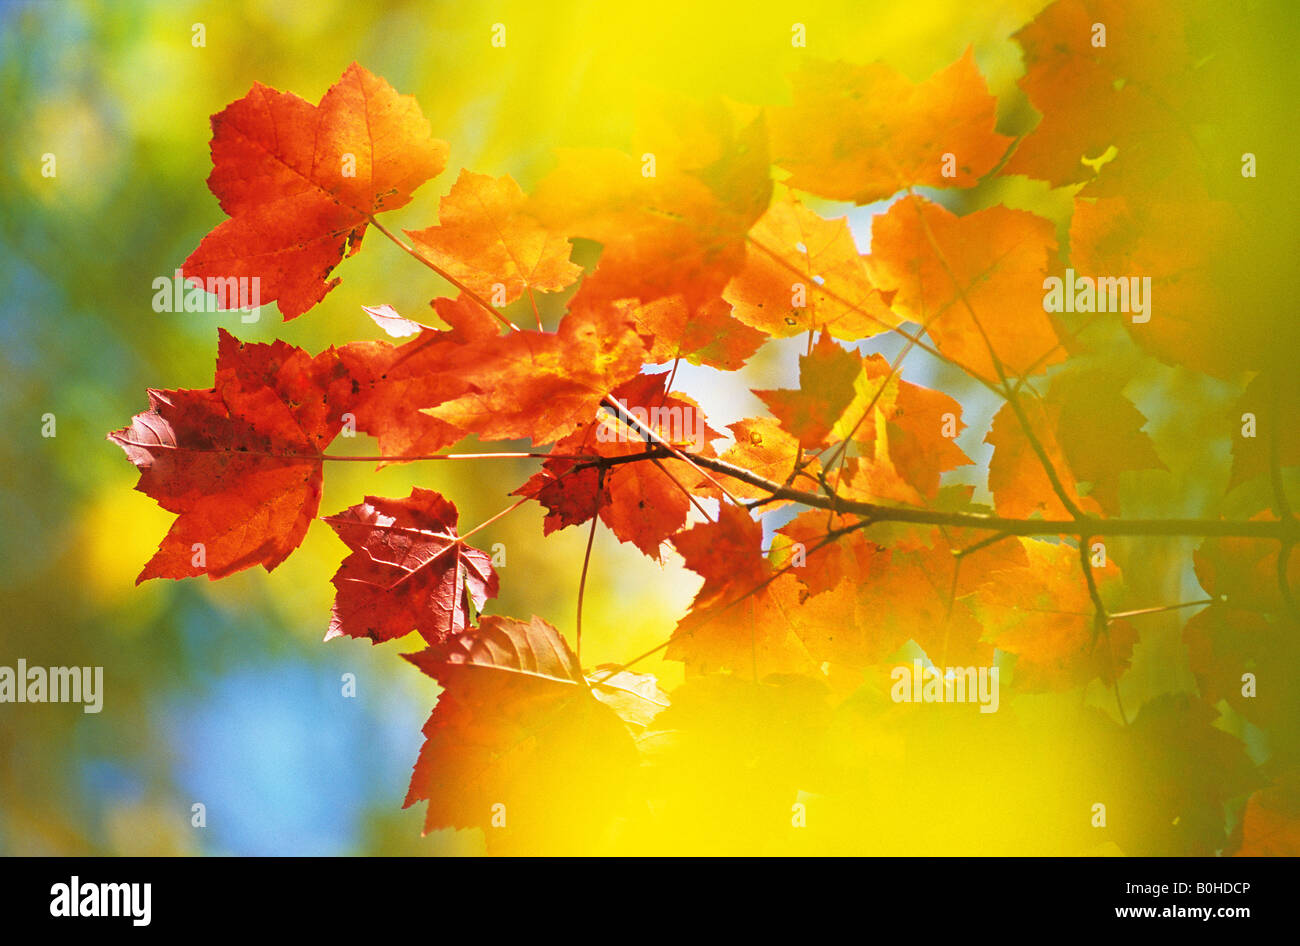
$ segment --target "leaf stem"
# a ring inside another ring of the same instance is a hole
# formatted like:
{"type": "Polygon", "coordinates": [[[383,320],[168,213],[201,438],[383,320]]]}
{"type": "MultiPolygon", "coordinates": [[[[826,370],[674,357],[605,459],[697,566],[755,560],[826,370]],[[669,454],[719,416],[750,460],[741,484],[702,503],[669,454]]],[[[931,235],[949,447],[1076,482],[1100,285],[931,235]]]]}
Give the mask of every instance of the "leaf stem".
{"type": "Polygon", "coordinates": [[[424,256],[411,246],[380,224],[374,216],[370,215],[367,221],[397,246],[450,283],[494,317],[514,331],[520,331],[519,327],[507,319],[493,306],[462,282],[424,256]]]}
{"type": "MultiPolygon", "coordinates": [[[[585,593],[585,588],[599,515],[598,508],[592,515],[579,583],[576,608],[575,651],[579,666],[581,666],[583,605],[585,593]]],[[[598,472],[597,496],[600,496],[606,471],[602,469],[598,472]]]]}

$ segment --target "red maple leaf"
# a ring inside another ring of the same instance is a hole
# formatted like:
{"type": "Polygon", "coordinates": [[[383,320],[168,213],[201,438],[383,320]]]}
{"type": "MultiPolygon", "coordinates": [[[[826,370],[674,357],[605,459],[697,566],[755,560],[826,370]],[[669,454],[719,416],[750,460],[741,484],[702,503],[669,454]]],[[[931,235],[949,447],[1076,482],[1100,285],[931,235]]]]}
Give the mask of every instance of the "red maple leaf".
{"type": "Polygon", "coordinates": [[[322,452],[341,428],[352,397],[352,381],[334,348],[314,357],[282,341],[266,344],[243,343],[220,329],[214,389],[149,390],[151,409],[134,417],[131,425],[108,435],[142,472],[137,488],[179,516],[136,581],[157,577],[180,578],[206,574],[213,580],[260,563],[270,572],[300,544],[318,507],[322,485],[322,452]]]}
{"type": "Polygon", "coordinates": [[[686,615],[679,621],[665,655],[668,659],[684,661],[691,671],[731,670],[757,674],[760,679],[772,673],[813,671],[815,664],[788,619],[790,603],[798,603],[798,595],[790,599],[782,593],[797,582],[788,574],[778,577],[762,550],[762,526],[743,508],[724,503],[719,510],[719,521],[699,524],[675,536],[672,540],[688,567],[706,579],[686,615]]]}
{"type": "Polygon", "coordinates": [[[327,640],[338,636],[367,637],[376,643],[400,637],[414,629],[434,645],[463,630],[469,623],[471,601],[476,611],[498,592],[498,579],[487,553],[466,545],[456,534],[457,508],[435,491],[417,488],[404,501],[366,496],[365,501],[325,519],[353,552],[343,561],[332,580],[337,589],[327,640]]]}
{"type": "Polygon", "coordinates": [[[513,831],[540,833],[545,825],[561,829],[543,832],[556,843],[581,844],[631,777],[637,758],[628,726],[643,726],[660,707],[661,695],[623,677],[606,680],[604,686],[589,685],[572,650],[555,628],[536,616],[529,622],[487,615],[478,626],[440,646],[406,656],[409,661],[440,683],[444,690],[424,728],[425,741],[414,768],[405,806],[428,801],[425,829],[489,827],[496,806],[501,817],[492,840],[507,840],[513,831]]]}
{"type": "MultiPolygon", "coordinates": [[[[632,542],[645,554],[658,561],[660,544],[685,526],[691,503],[688,492],[701,474],[682,460],[666,458],[653,462],[627,463],[608,467],[602,476],[597,468],[570,456],[629,457],[645,452],[651,444],[635,427],[612,419],[596,419],[556,443],[553,452],[559,454],[513,494],[533,497],[548,508],[543,534],[590,520],[596,512],[621,541],[632,542]]],[[[666,394],[667,372],[639,375],[610,392],[612,397],[651,433],[675,447],[709,457],[715,455],[709,442],[722,435],[708,426],[698,405],[688,397],[666,394]]]]}

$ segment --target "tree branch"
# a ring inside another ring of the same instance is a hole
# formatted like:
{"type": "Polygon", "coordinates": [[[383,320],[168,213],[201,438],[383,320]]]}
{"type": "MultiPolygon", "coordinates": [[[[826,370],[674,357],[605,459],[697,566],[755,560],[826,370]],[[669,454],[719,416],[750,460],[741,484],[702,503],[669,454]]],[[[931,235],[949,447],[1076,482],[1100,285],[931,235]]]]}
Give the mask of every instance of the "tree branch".
{"type": "MultiPolygon", "coordinates": [[[[946,512],[921,508],[895,507],[806,491],[781,485],[721,459],[683,452],[679,458],[685,458],[695,465],[739,480],[769,493],[769,499],[793,501],[809,507],[868,517],[875,521],[915,523],[990,530],[1018,536],[1052,535],[1080,537],[1100,536],[1194,536],[1256,538],[1300,542],[1300,523],[1295,520],[1131,519],[1096,519],[1079,520],[1019,519],[978,513],[946,512]]],[[[574,468],[607,467],[677,455],[660,448],[652,448],[642,453],[616,457],[592,457],[577,463],[574,468]]]]}

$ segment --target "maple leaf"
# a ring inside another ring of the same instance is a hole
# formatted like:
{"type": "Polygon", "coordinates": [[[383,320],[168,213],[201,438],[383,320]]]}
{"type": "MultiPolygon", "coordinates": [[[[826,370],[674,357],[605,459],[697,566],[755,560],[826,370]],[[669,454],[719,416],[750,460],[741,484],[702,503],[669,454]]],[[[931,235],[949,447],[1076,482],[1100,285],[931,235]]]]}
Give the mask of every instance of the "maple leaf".
{"type": "Polygon", "coordinates": [[[959,60],[922,82],[915,84],[886,64],[810,63],[792,76],[793,106],[772,111],[774,163],[792,172],[787,185],[835,200],[871,203],[914,185],[938,187],[969,187],[994,168],[1013,139],[995,133],[996,104],[975,64],[971,47],[959,60]],[[953,155],[952,177],[945,174],[945,156],[953,155]]]}
{"type": "Polygon", "coordinates": [[[862,370],[861,357],[837,345],[827,333],[823,332],[809,354],[800,357],[800,387],[796,389],[758,390],[754,392],[780,422],[784,430],[794,435],[805,448],[815,448],[822,444],[854,396],[854,381],[862,370]]]}
{"type": "MultiPolygon", "coordinates": [[[[971,595],[991,579],[991,573],[1029,567],[1029,559],[1022,543],[1009,538],[971,549],[988,538],[988,534],[981,530],[946,527],[942,529],[933,529],[918,546],[921,556],[940,576],[944,586],[956,597],[971,595]],[[937,566],[954,559],[960,559],[949,584],[947,569],[937,566]]],[[[960,495],[969,496],[969,487],[962,489],[960,495]]]]}
{"type": "Polygon", "coordinates": [[[656,143],[647,153],[655,165],[615,150],[560,149],[558,167],[538,184],[528,208],[547,228],[602,243],[598,268],[585,279],[573,303],[578,306],[634,297],[644,303],[678,295],[691,313],[717,300],[728,279],[743,265],[745,235],[770,201],[771,185],[765,126],[760,115],[744,125],[719,102],[675,101],[657,106],[669,120],[665,123],[652,108],[643,120],[642,137],[656,143]]]}
{"type": "Polygon", "coordinates": [[[1271,473],[1274,454],[1279,468],[1300,466],[1300,437],[1292,420],[1300,410],[1300,376],[1294,371],[1271,369],[1261,373],[1251,380],[1229,416],[1237,434],[1232,440],[1233,463],[1229,489],[1258,476],[1271,473]],[[1248,414],[1254,421],[1247,437],[1248,414]]]}
{"type": "Polygon", "coordinates": [[[983,533],[970,534],[958,529],[933,530],[915,547],[902,546],[891,550],[890,571],[878,570],[873,586],[881,596],[868,607],[875,614],[887,601],[891,619],[899,624],[902,631],[909,623],[913,629],[911,636],[937,666],[992,666],[994,656],[993,645],[984,637],[985,626],[976,613],[977,592],[992,580],[995,573],[1028,568],[1031,563],[1020,541],[1000,541],[970,554],[956,555],[964,547],[973,546],[983,533]],[[907,598],[901,592],[910,585],[912,592],[907,598]]]}
{"type": "Polygon", "coordinates": [[[582,274],[582,268],[569,260],[571,247],[565,236],[547,229],[524,210],[528,198],[509,174],[498,178],[462,170],[449,194],[441,199],[438,226],[406,232],[420,252],[481,297],[494,297],[499,284],[503,296],[493,304],[505,305],[520,297],[526,291],[558,291],[574,283],[582,274]]]}
{"type": "Polygon", "coordinates": [[[762,551],[762,527],[742,508],[725,504],[720,507],[718,521],[696,525],[671,539],[687,567],[706,579],[686,615],[679,621],[665,654],[668,659],[683,661],[691,671],[733,670],[758,673],[761,678],[770,673],[816,670],[812,658],[786,621],[772,620],[772,611],[782,606],[772,597],[776,574],[762,551]]]}
{"type": "Polygon", "coordinates": [[[1273,321],[1241,304],[1240,274],[1251,270],[1241,265],[1241,246],[1251,246],[1239,216],[1231,204],[1215,201],[1153,201],[1116,197],[1093,201],[1076,197],[1070,228],[1071,259],[1078,272],[1090,274],[1139,274],[1150,282],[1145,294],[1148,308],[1143,322],[1124,314],[1098,317],[1119,319],[1137,343],[1168,364],[1179,365],[1227,379],[1268,362],[1280,340],[1273,321]],[[1236,312],[1231,340],[1225,339],[1222,312],[1236,312]]]}
{"type": "Polygon", "coordinates": [[[471,390],[424,412],[463,430],[472,430],[483,440],[531,439],[534,444],[550,443],[566,435],[590,418],[610,390],[640,372],[646,344],[631,322],[612,308],[570,310],[555,333],[521,330],[466,349],[457,364],[446,369],[471,390]]]}
{"type": "Polygon", "coordinates": [[[874,219],[869,265],[874,281],[884,291],[894,291],[894,311],[926,327],[942,355],[986,378],[998,379],[997,361],[1012,375],[1042,372],[1048,365],[1064,360],[1066,354],[1058,345],[1058,336],[1043,304],[1043,282],[1056,251],[1055,229],[1051,221],[1024,211],[995,206],[959,217],[937,204],[912,196],[897,201],[884,216],[874,219]]]}
{"type": "Polygon", "coordinates": [[[1256,664],[1255,653],[1270,635],[1269,621],[1259,613],[1217,603],[1193,615],[1184,626],[1182,637],[1188,651],[1188,663],[1196,679],[1198,690],[1203,698],[1216,705],[1222,698],[1248,712],[1253,698],[1242,696],[1242,673],[1256,664]]]}
{"type": "Polygon", "coordinates": [[[961,404],[943,392],[899,379],[894,411],[887,418],[887,433],[890,456],[901,476],[924,496],[933,498],[939,494],[940,474],[974,462],[955,441],[964,427],[961,404]],[[947,433],[950,423],[953,433],[947,433]]]}
{"type": "MultiPolygon", "coordinates": [[[[798,438],[782,429],[779,423],[769,417],[747,418],[729,425],[734,442],[721,456],[722,460],[772,482],[783,485],[788,481],[797,486],[816,486],[821,463],[814,458],[804,458],[801,462],[801,452],[798,438]],[[802,462],[802,472],[796,475],[796,465],[802,462]],[[807,482],[795,482],[798,475],[807,478],[807,482]]],[[[766,498],[769,494],[765,489],[736,478],[721,474],[716,478],[735,498],[746,499],[766,498]]],[[[788,504],[788,500],[776,500],[768,504],[769,509],[788,504]]]]}
{"type": "Polygon", "coordinates": [[[775,202],[751,230],[744,269],[729,282],[723,294],[738,320],[776,338],[788,337],[808,331],[826,331],[837,338],[850,341],[868,337],[899,324],[889,308],[889,299],[871,281],[864,258],[858,251],[845,217],[827,221],[792,198],[775,202]]]}
{"type": "Polygon", "coordinates": [[[1116,796],[1108,811],[1124,811],[1123,818],[1112,818],[1110,828],[1125,850],[1147,849],[1165,856],[1212,856],[1227,846],[1225,804],[1233,797],[1250,793],[1263,782],[1249,759],[1242,741],[1217,726],[1219,710],[1184,693],[1165,693],[1145,702],[1128,726],[1122,728],[1108,747],[1106,767],[1116,796]]]}
{"type": "Polygon", "coordinates": [[[838,496],[854,501],[891,504],[924,505],[923,499],[915,489],[901,477],[888,454],[886,441],[883,437],[877,440],[875,457],[852,457],[843,461],[843,469],[838,472],[833,482],[838,496]]]}
{"type": "Polygon", "coordinates": [[[1235,607],[1230,602],[1218,601],[1194,615],[1183,628],[1183,640],[1188,650],[1188,662],[1201,696],[1213,706],[1224,700],[1240,716],[1262,730],[1270,741],[1270,761],[1275,767],[1300,764],[1300,745],[1291,734],[1300,708],[1300,684],[1288,670],[1300,661],[1300,641],[1295,620],[1277,620],[1246,607],[1235,607]],[[1248,673],[1255,677],[1255,690],[1246,687],[1248,673]]]}
{"type": "MultiPolygon", "coordinates": [[[[989,485],[998,514],[1009,517],[1028,517],[1036,513],[1047,519],[1071,519],[1072,514],[1058,494],[1013,407],[1009,402],[1000,408],[984,441],[995,448],[989,467],[989,485]]],[[[1084,512],[1096,514],[1101,511],[1096,499],[1080,496],[1077,487],[1078,478],[1072,471],[1049,419],[1048,409],[1039,400],[1025,399],[1021,405],[1029,424],[1054,471],[1066,497],[1084,512]]]]}
{"type": "Polygon", "coordinates": [[[1184,193],[1190,181],[1199,180],[1198,148],[1189,128],[1204,121],[1195,108],[1203,59],[1213,59],[1189,49],[1186,5],[1178,4],[1132,3],[1127,0],[1056,0],[1014,36],[1025,50],[1026,74],[1018,82],[1043,119],[1020,143],[1002,171],[1007,174],[1024,174],[1049,181],[1055,187],[1087,181],[1089,195],[1137,193],[1155,188],[1184,193]],[[1110,147],[1117,149],[1114,160],[1097,166],[1110,147]]]}
{"type": "MultiPolygon", "coordinates": [[[[827,527],[825,516],[808,513],[782,528],[782,534],[802,542],[807,550],[807,565],[789,573],[808,589],[807,597],[796,597],[788,588],[783,617],[816,660],[858,671],[889,659],[910,640],[922,648],[937,665],[988,665],[993,659],[993,647],[982,639],[982,629],[967,598],[986,581],[992,570],[1028,564],[1016,543],[1006,543],[1010,548],[987,550],[968,563],[959,563],[953,554],[956,546],[937,532],[902,538],[887,549],[855,532],[818,552],[812,550],[827,527]]],[[[781,597],[784,577],[773,583],[774,597],[781,597]]]]}
{"type": "Polygon", "coordinates": [[[657,364],[683,358],[692,363],[705,365],[723,370],[737,370],[758,350],[765,340],[763,333],[734,318],[729,304],[721,299],[702,303],[694,308],[689,307],[681,296],[670,296],[643,304],[633,299],[615,301],[612,305],[628,314],[644,337],[651,339],[646,359],[657,364]]]}
{"type": "Polygon", "coordinates": [[[373,497],[325,519],[351,550],[332,579],[337,591],[326,640],[343,635],[380,642],[403,636],[414,629],[432,644],[439,644],[469,625],[471,602],[476,612],[498,592],[499,582],[487,553],[464,544],[456,534],[457,508],[435,491],[415,488],[407,499],[399,500],[373,497]]]}
{"type": "Polygon", "coordinates": [[[1105,367],[1084,370],[1064,371],[1054,376],[1042,406],[1071,471],[1078,481],[1092,484],[1087,496],[1109,514],[1118,514],[1120,507],[1119,485],[1121,473],[1134,470],[1166,469],[1147,434],[1142,431],[1147,418],[1122,394],[1126,379],[1119,371],[1105,367]]]}
{"type": "MultiPolygon", "coordinates": [[[[905,501],[919,504],[921,495],[933,499],[938,495],[942,473],[973,462],[954,441],[964,427],[961,404],[948,395],[901,379],[882,356],[873,353],[863,360],[863,373],[855,380],[855,399],[845,411],[841,426],[853,422],[852,439],[872,451],[871,467],[875,477],[885,476],[894,485],[891,489],[875,493],[883,497],[891,493],[905,501]],[[864,416],[870,404],[871,417],[864,416]]],[[[863,493],[872,492],[863,482],[863,493]]]]}
{"type": "MultiPolygon", "coordinates": [[[[769,672],[805,674],[816,677],[828,676],[832,670],[857,672],[873,661],[865,656],[883,639],[876,616],[864,618],[856,611],[860,590],[851,579],[842,580],[815,594],[803,584],[804,570],[796,567],[778,576],[752,600],[753,618],[783,630],[797,645],[797,650],[787,644],[784,668],[770,661],[761,667],[769,672]]],[[[743,627],[737,627],[739,641],[747,643],[748,635],[743,627]]],[[[887,646],[886,653],[897,649],[900,641],[887,646]]],[[[780,641],[771,630],[763,636],[780,641]]]]}
{"type": "Polygon", "coordinates": [[[358,390],[352,412],[356,429],[376,437],[382,455],[397,461],[405,457],[432,455],[465,437],[466,430],[421,411],[470,392],[472,387],[451,370],[465,357],[465,350],[489,345],[498,336],[497,323],[478,305],[462,296],[457,299],[434,299],[434,309],[452,328],[441,331],[401,317],[387,306],[376,321],[390,333],[395,324],[402,333],[419,333],[401,346],[381,341],[352,342],[339,349],[339,354],[358,390]]]}
{"type": "MultiPolygon", "coordinates": [[[[698,471],[680,460],[668,458],[615,465],[601,472],[570,456],[627,457],[645,452],[649,443],[640,432],[602,411],[603,417],[587,423],[556,443],[552,451],[560,456],[546,460],[542,469],[512,494],[535,498],[548,509],[544,522],[544,534],[587,521],[596,513],[621,541],[633,543],[644,555],[660,561],[660,544],[685,526],[691,503],[686,485],[698,478],[698,471]]],[[[668,372],[639,375],[616,388],[610,395],[642,426],[670,445],[704,456],[715,456],[710,441],[722,435],[708,426],[698,404],[688,397],[667,393],[668,372]]]]}
{"type": "MultiPolygon", "coordinates": [[[[862,579],[873,570],[873,561],[884,549],[864,539],[861,532],[854,532],[828,544],[824,541],[830,529],[846,527],[850,520],[837,516],[829,519],[824,511],[808,509],[777,530],[777,534],[790,542],[774,559],[773,565],[792,564],[792,572],[811,595],[817,595],[834,588],[845,578],[862,579]]],[[[779,547],[774,540],[774,551],[779,547]]]]}
{"type": "Polygon", "coordinates": [[[535,616],[530,622],[486,615],[477,628],[406,658],[444,687],[438,703],[424,727],[425,740],[415,765],[405,806],[428,801],[424,829],[489,827],[495,805],[503,805],[507,823],[487,834],[548,830],[552,843],[567,847],[586,840],[626,787],[636,763],[636,749],[618,710],[622,709],[633,723],[646,718],[644,706],[628,707],[627,702],[644,702],[649,693],[634,686],[612,692],[619,682],[607,681],[600,699],[587,683],[575,655],[555,628],[535,616]]]}
{"type": "Polygon", "coordinates": [[[181,267],[186,280],[258,278],[261,302],[277,301],[286,321],[307,312],[340,282],[327,279],[346,253],[357,251],[370,216],[408,204],[413,190],[446,167],[447,145],[433,136],[413,97],[398,95],[387,83],[354,62],[315,106],[296,96],[255,83],[249,93],[213,117],[211,149],[214,168],[207,183],[230,218],[211,231],[181,267]]]}
{"type": "Polygon", "coordinates": [[[342,427],[352,394],[352,383],[337,352],[330,349],[314,358],[281,340],[270,344],[242,343],[223,329],[219,333],[214,388],[197,390],[149,390],[150,410],[135,416],[129,426],[108,435],[142,472],[136,488],[178,516],[136,582],[156,577],[179,578],[207,574],[212,580],[258,564],[271,571],[300,544],[317,510],[322,488],[322,452],[342,427]]]}
{"type": "MultiPolygon", "coordinates": [[[[1249,538],[1227,537],[1211,537],[1203,540],[1193,556],[1195,572],[1202,587],[1211,595],[1226,597],[1233,607],[1274,614],[1281,612],[1285,605],[1278,583],[1278,546],[1249,538]]],[[[1300,556],[1291,553],[1286,563],[1288,581],[1292,587],[1300,587],[1300,556]]],[[[1258,513],[1251,521],[1268,521],[1276,519],[1272,513],[1258,513]]]]}
{"type": "Polygon", "coordinates": [[[1266,789],[1255,792],[1248,800],[1243,814],[1242,843],[1235,856],[1251,856],[1291,857],[1300,856],[1300,776],[1291,772],[1266,789]]]}
{"type": "MultiPolygon", "coordinates": [[[[1038,540],[1018,539],[1028,558],[1027,565],[994,569],[975,594],[976,609],[984,623],[985,637],[1000,649],[1018,655],[1014,670],[1016,686],[1027,691],[1060,690],[1083,685],[1095,677],[1111,683],[1126,669],[1137,635],[1129,621],[1115,619],[1094,642],[1093,606],[1082,577],[1078,550],[1067,545],[1038,540]]],[[[1117,565],[1108,557],[1105,567],[1092,567],[1102,598],[1113,597],[1122,579],[1117,565]]]]}
{"type": "Polygon", "coordinates": [[[543,534],[548,535],[561,529],[587,522],[609,504],[608,471],[602,478],[601,471],[594,465],[579,467],[580,461],[554,457],[545,461],[541,470],[510,494],[534,499],[546,509],[543,525],[543,534]]]}
{"type": "Polygon", "coordinates": [[[699,524],[675,537],[672,543],[683,558],[686,567],[705,578],[707,586],[739,585],[745,588],[757,585],[770,574],[770,568],[762,553],[762,526],[743,509],[728,505],[720,508],[718,521],[699,524]]]}
{"type": "MultiPolygon", "coordinates": [[[[1048,394],[1041,400],[1023,400],[1022,407],[1067,496],[1085,511],[1119,513],[1120,474],[1129,470],[1166,469],[1143,430],[1146,419],[1122,393],[1125,380],[1116,370],[1102,367],[1064,371],[1054,376],[1048,394]],[[1077,488],[1077,483],[1090,483],[1089,495],[1081,498],[1077,488]]],[[[985,442],[996,447],[989,468],[989,483],[1000,515],[1025,516],[1040,512],[1044,518],[1068,518],[1070,513],[1057,495],[1013,408],[1008,404],[999,409],[985,442]]]]}

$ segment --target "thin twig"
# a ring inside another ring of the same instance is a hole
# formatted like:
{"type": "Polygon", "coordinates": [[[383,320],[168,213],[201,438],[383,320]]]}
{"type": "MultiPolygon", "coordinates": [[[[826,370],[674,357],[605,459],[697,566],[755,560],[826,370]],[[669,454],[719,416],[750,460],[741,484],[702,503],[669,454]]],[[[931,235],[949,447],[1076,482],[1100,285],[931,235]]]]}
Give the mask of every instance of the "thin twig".
{"type": "MultiPolygon", "coordinates": [[[[577,600],[576,629],[575,633],[576,639],[575,652],[580,667],[581,665],[583,605],[585,592],[585,588],[599,515],[598,509],[591,515],[591,523],[581,571],[577,600]]],[[[601,494],[606,470],[602,469],[598,472],[597,497],[601,494]]]]}
{"type": "Polygon", "coordinates": [[[1004,365],[993,345],[965,290],[933,234],[913,191],[909,186],[908,192],[912,199],[921,228],[936,257],[948,276],[982,339],[1001,382],[1002,393],[1016,416],[1029,443],[1045,473],[1054,492],[1068,513],[1077,520],[1086,518],[1082,511],[1068,494],[1043,446],[1024,411],[1016,391],[1012,387],[1004,365]]]}
{"type": "Polygon", "coordinates": [[[1167,612],[1198,606],[1219,604],[1223,602],[1223,599],[1208,598],[1199,600],[1168,605],[1145,608],[1109,614],[1112,621],[1134,617],[1167,612]]]}
{"type": "Polygon", "coordinates": [[[602,404],[613,411],[616,417],[642,436],[648,443],[666,450],[674,457],[683,461],[692,466],[711,483],[734,505],[740,505],[739,501],[689,455],[679,450],[647,427],[641,424],[611,395],[607,395],[602,399],[602,404]]]}

